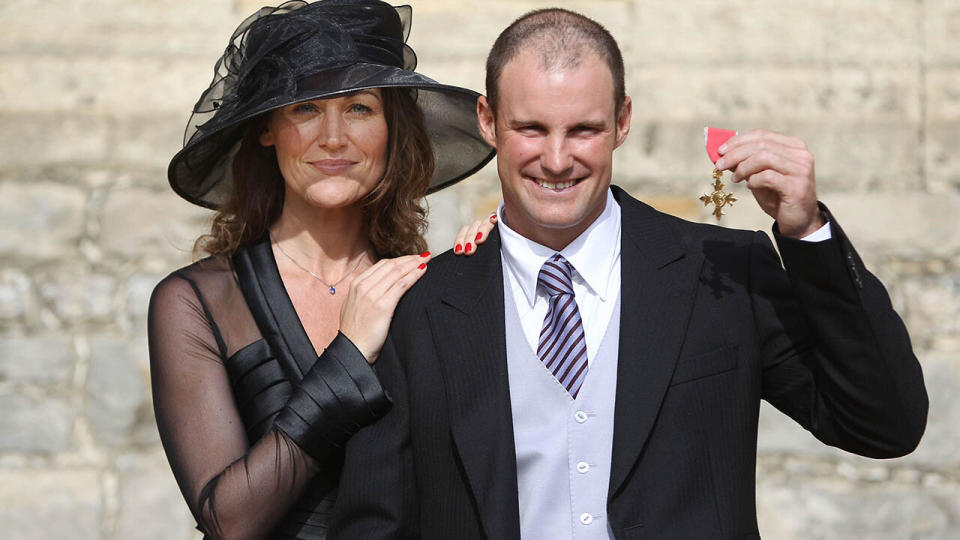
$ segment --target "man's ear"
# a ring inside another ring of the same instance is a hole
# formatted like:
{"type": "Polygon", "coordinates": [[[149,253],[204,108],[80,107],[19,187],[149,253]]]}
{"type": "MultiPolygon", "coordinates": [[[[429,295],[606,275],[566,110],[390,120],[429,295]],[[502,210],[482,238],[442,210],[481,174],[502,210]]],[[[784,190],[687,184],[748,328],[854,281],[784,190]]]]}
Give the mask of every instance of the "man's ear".
{"type": "Polygon", "coordinates": [[[629,96],[625,96],[617,118],[615,148],[619,147],[626,139],[629,132],[632,113],[632,101],[629,96]]]}
{"type": "Polygon", "coordinates": [[[492,108],[488,102],[486,96],[480,96],[477,101],[477,111],[478,123],[481,134],[486,142],[492,147],[496,148],[496,130],[494,113],[492,108]]]}
{"type": "Polygon", "coordinates": [[[273,133],[268,125],[264,128],[259,137],[259,141],[262,146],[267,147],[275,145],[275,139],[273,133]]]}

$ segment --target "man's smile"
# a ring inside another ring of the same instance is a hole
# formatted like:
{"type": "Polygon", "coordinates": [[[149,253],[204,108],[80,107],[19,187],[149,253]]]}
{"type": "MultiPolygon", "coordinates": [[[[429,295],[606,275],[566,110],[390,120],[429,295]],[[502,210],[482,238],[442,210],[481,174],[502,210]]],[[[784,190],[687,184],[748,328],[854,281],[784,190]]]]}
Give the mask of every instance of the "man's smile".
{"type": "Polygon", "coordinates": [[[573,187],[581,182],[584,178],[566,180],[553,182],[538,178],[528,176],[527,178],[543,188],[556,192],[560,192],[573,187]]]}

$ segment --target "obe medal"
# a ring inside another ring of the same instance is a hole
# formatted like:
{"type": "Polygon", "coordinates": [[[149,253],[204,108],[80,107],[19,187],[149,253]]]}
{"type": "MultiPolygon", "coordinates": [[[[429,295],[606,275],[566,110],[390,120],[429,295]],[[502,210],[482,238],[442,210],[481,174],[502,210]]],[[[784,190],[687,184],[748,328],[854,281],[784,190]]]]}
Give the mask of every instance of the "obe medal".
{"type": "MultiPolygon", "coordinates": [[[[722,181],[723,172],[715,168],[712,174],[714,180],[712,193],[703,195],[699,198],[707,207],[712,203],[715,207],[712,213],[719,221],[724,214],[722,210],[724,206],[730,206],[737,200],[732,194],[723,192],[725,186],[722,181]]],[[[720,157],[717,149],[738,132],[735,131],[709,127],[704,127],[704,134],[705,146],[710,159],[714,164],[720,157]]]]}

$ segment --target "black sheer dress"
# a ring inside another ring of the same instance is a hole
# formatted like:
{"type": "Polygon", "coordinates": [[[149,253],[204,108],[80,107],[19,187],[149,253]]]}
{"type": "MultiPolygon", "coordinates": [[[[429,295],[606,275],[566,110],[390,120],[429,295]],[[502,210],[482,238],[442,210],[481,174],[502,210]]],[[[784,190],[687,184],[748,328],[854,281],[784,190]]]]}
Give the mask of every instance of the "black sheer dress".
{"type": "Polygon", "coordinates": [[[210,536],[235,533],[276,538],[324,538],[342,461],[341,447],[354,431],[384,415],[390,404],[371,367],[352,343],[340,333],[318,358],[282,283],[268,239],[226,256],[210,257],[174,272],[158,284],[151,299],[148,325],[155,414],[164,447],[174,473],[201,531],[210,536]]]}

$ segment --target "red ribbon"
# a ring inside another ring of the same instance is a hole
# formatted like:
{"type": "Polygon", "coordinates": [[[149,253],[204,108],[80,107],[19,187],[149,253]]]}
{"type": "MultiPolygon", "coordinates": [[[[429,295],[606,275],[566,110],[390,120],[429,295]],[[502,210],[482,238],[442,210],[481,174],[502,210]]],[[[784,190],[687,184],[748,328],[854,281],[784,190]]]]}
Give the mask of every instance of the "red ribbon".
{"type": "Polygon", "coordinates": [[[704,127],[704,133],[706,150],[712,162],[716,163],[720,156],[718,152],[719,147],[723,145],[726,141],[737,134],[736,131],[710,127],[704,127]]]}

